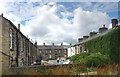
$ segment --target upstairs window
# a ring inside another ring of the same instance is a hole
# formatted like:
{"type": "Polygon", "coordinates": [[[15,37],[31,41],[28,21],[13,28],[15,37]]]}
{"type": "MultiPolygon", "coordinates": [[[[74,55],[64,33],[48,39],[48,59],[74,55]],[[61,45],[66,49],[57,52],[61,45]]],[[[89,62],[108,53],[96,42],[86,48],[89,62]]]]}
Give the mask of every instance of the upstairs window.
{"type": "Polygon", "coordinates": [[[46,53],[48,53],[47,49],[46,48],[46,53]]]}
{"type": "Polygon", "coordinates": [[[51,53],[51,49],[49,49],[49,53],[51,53]]]}
{"type": "Polygon", "coordinates": [[[59,53],[61,53],[61,49],[59,49],[59,53]]]}
{"type": "Polygon", "coordinates": [[[42,51],[40,49],[40,55],[42,51]]]}
{"type": "Polygon", "coordinates": [[[21,51],[24,51],[23,41],[23,37],[21,40],[21,51]]]}
{"type": "Polygon", "coordinates": [[[57,53],[57,49],[55,49],[55,53],[57,53]]]}
{"type": "Polygon", "coordinates": [[[46,58],[48,58],[48,55],[45,55],[46,58]]]}
{"type": "Polygon", "coordinates": [[[55,55],[55,60],[57,57],[57,55],[55,55]]]}
{"type": "Polygon", "coordinates": [[[49,58],[52,58],[51,54],[50,56],[49,54],[49,58]]]}
{"type": "Polygon", "coordinates": [[[12,29],[10,29],[10,49],[12,49],[12,29]]]}

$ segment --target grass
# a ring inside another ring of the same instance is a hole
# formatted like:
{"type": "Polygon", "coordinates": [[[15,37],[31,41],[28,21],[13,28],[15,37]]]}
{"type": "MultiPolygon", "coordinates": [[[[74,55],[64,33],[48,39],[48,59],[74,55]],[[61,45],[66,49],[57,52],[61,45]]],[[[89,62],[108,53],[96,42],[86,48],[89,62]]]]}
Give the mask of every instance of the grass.
{"type": "Polygon", "coordinates": [[[37,68],[38,70],[37,71],[34,69],[27,71],[23,71],[18,74],[25,75],[117,75],[118,73],[118,65],[112,64],[113,65],[107,64],[106,64],[99,66],[98,64],[98,67],[87,67],[83,64],[72,64],[74,65],[69,66],[71,65],[67,66],[69,65],[62,66],[58,66],[55,68],[49,68],[44,70],[42,69],[37,68]],[[91,72],[93,73],[88,73],[91,72]]]}

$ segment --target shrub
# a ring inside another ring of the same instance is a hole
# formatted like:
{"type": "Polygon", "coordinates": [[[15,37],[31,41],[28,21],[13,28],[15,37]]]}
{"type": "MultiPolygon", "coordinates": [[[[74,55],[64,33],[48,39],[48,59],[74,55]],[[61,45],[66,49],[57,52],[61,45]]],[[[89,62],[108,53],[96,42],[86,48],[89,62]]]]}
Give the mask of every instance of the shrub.
{"type": "Polygon", "coordinates": [[[97,67],[99,65],[103,65],[104,63],[108,64],[110,61],[109,57],[101,54],[91,54],[91,55],[84,58],[79,61],[79,63],[83,63],[88,67],[93,67],[91,66],[97,67]]]}
{"type": "Polygon", "coordinates": [[[85,52],[81,52],[81,53],[74,55],[70,57],[70,61],[76,62],[80,60],[81,59],[86,58],[84,57],[91,55],[89,53],[85,52]]]}

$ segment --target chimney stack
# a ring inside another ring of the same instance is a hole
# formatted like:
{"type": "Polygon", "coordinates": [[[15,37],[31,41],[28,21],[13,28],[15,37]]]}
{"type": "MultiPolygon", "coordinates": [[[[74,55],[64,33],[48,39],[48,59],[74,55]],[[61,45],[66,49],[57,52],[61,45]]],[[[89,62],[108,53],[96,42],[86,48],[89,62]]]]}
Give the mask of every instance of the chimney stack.
{"type": "Polygon", "coordinates": [[[18,30],[20,30],[20,24],[18,24],[18,30]]]}
{"type": "Polygon", "coordinates": [[[1,13],[2,18],[3,17],[3,13],[1,13]]]}
{"type": "Polygon", "coordinates": [[[112,28],[113,28],[118,24],[118,20],[116,19],[112,19],[112,28]]]}
{"type": "Polygon", "coordinates": [[[92,37],[98,34],[96,33],[98,32],[90,32],[90,37],[92,37]]]}
{"type": "Polygon", "coordinates": [[[102,33],[108,30],[109,29],[105,27],[105,25],[102,26],[104,27],[99,28],[99,33],[102,33]]]}
{"type": "Polygon", "coordinates": [[[37,41],[35,39],[35,44],[37,47],[37,41]]]}
{"type": "Polygon", "coordinates": [[[83,38],[78,38],[78,42],[82,42],[83,40],[83,38]]]}
{"type": "Polygon", "coordinates": [[[42,44],[45,46],[45,43],[42,44]]]}
{"type": "Polygon", "coordinates": [[[88,36],[83,36],[83,40],[85,40],[90,37],[88,36]]]}
{"type": "Polygon", "coordinates": [[[52,43],[52,46],[54,46],[54,43],[52,43]]]}
{"type": "Polygon", "coordinates": [[[63,44],[64,43],[61,43],[61,47],[63,44]]]}
{"type": "Polygon", "coordinates": [[[105,24],[102,26],[105,27],[105,24]]]}

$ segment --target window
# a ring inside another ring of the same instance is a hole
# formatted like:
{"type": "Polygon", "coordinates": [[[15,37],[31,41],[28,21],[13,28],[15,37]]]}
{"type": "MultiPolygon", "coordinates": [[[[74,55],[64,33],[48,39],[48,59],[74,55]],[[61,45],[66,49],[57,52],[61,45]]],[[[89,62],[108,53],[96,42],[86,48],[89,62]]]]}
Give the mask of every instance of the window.
{"type": "Polygon", "coordinates": [[[51,53],[51,49],[49,49],[49,53],[51,53]]]}
{"type": "Polygon", "coordinates": [[[55,55],[55,58],[57,58],[57,55],[55,55]]]}
{"type": "Polygon", "coordinates": [[[59,49],[59,53],[61,53],[61,49],[59,49]]]}
{"type": "Polygon", "coordinates": [[[53,56],[49,55],[49,59],[50,58],[53,56]]]}
{"type": "Polygon", "coordinates": [[[55,53],[57,53],[57,49],[55,49],[55,53]]]}
{"type": "Polygon", "coordinates": [[[47,54],[47,50],[46,48],[46,52],[47,54]]]}
{"type": "Polygon", "coordinates": [[[10,49],[12,49],[12,29],[10,29],[10,49]]]}
{"type": "Polygon", "coordinates": [[[60,57],[61,57],[60,53],[59,56],[60,57]]]}
{"type": "Polygon", "coordinates": [[[42,51],[40,49],[40,55],[42,51]]]}
{"type": "Polygon", "coordinates": [[[23,38],[21,38],[21,50],[22,52],[24,47],[23,46],[23,38]]]}
{"type": "Polygon", "coordinates": [[[45,55],[46,58],[48,58],[48,55],[45,55]]]}

